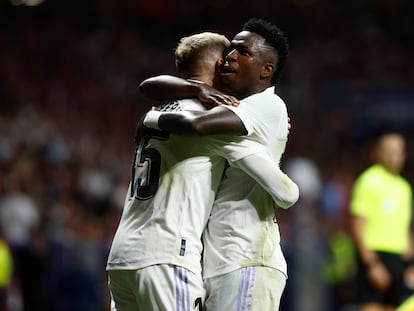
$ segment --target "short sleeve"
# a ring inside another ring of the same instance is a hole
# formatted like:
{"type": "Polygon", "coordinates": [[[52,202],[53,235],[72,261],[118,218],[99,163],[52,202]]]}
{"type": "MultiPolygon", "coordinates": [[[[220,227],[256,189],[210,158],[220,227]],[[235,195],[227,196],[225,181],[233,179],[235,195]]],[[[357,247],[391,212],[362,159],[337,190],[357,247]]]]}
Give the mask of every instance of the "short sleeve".
{"type": "Polygon", "coordinates": [[[352,189],[352,193],[350,203],[350,211],[352,215],[361,216],[368,216],[370,212],[370,207],[373,206],[373,199],[374,199],[369,181],[361,175],[356,181],[352,189]]]}

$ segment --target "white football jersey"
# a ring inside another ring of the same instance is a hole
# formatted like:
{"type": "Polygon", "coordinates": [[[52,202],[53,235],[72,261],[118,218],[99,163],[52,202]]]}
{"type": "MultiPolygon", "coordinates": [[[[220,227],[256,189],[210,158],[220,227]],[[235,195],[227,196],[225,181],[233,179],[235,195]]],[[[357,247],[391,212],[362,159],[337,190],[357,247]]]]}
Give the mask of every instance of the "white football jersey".
{"type": "MultiPolygon", "coordinates": [[[[120,222],[113,240],[107,264],[107,270],[114,270],[121,269],[128,270],[137,269],[156,264],[171,264],[185,267],[196,273],[201,273],[202,232],[207,222],[214,199],[223,172],[224,158],[217,156],[212,156],[198,138],[182,137],[174,135],[167,137],[159,137],[153,136],[147,141],[142,141],[136,151],[133,163],[132,177],[120,222]]],[[[161,111],[204,110],[203,106],[194,100],[181,100],[162,107],[161,111]]]]}
{"type": "MultiPolygon", "coordinates": [[[[242,267],[255,265],[271,267],[280,270],[287,276],[287,265],[280,246],[280,235],[278,225],[275,219],[275,205],[270,194],[250,176],[241,170],[238,164],[246,158],[253,158],[263,152],[272,158],[277,168],[285,148],[288,131],[288,116],[285,104],[274,92],[274,88],[272,87],[261,93],[252,95],[241,101],[238,107],[227,107],[235,112],[243,122],[249,134],[242,138],[242,144],[247,147],[241,152],[239,147],[239,158],[231,162],[220,185],[216,198],[204,235],[204,277],[208,278],[230,272],[242,267]]],[[[282,178],[291,183],[286,191],[291,192],[291,203],[284,207],[288,207],[298,200],[298,187],[283,173],[282,178]]],[[[260,171],[266,171],[263,162],[258,160],[256,164],[260,171]]],[[[220,138],[214,137],[213,139],[217,144],[220,138]]],[[[227,140],[226,136],[222,136],[223,141],[227,140]]],[[[240,142],[235,142],[235,146],[240,142]]]]}

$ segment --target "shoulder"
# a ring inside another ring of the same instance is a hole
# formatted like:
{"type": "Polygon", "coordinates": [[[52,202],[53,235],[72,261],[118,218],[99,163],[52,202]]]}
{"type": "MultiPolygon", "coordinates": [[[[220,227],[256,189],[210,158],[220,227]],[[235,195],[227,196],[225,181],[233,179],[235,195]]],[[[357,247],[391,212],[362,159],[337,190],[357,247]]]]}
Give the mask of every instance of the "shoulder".
{"type": "Polygon", "coordinates": [[[278,114],[287,112],[287,108],[285,102],[276,94],[271,90],[274,88],[270,88],[260,93],[255,94],[246,98],[241,101],[240,107],[247,109],[253,109],[266,114],[272,114],[276,113],[278,114]]]}
{"type": "Polygon", "coordinates": [[[364,184],[375,182],[375,180],[382,179],[380,176],[384,174],[383,173],[380,168],[376,165],[374,164],[367,168],[363,171],[361,173],[356,179],[355,186],[360,186],[364,184]]]}
{"type": "Polygon", "coordinates": [[[405,188],[407,192],[411,194],[412,192],[412,187],[409,181],[404,177],[400,175],[399,178],[399,180],[402,188],[403,187],[405,188]]]}
{"type": "Polygon", "coordinates": [[[274,88],[268,88],[262,92],[254,94],[241,100],[239,107],[258,107],[258,106],[266,108],[275,110],[286,109],[285,102],[276,94],[271,90],[274,88]]]}

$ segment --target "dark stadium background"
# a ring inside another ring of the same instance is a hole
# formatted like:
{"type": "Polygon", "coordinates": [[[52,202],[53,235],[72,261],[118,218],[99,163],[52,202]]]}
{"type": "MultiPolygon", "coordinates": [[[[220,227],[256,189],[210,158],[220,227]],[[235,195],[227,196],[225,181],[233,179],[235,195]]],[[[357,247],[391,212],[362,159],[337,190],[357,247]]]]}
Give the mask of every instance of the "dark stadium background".
{"type": "Polygon", "coordinates": [[[237,33],[248,18],[256,16],[276,23],[289,36],[290,56],[278,90],[288,105],[292,128],[282,166],[300,184],[301,200],[288,211],[277,211],[282,234],[282,243],[289,265],[289,282],[282,304],[281,311],[325,311],[354,310],[354,256],[347,229],[347,204],[351,185],[355,177],[368,163],[367,145],[377,130],[384,125],[396,127],[407,135],[409,156],[403,174],[414,183],[414,1],[405,0],[259,0],[253,1],[209,0],[197,1],[139,0],[0,0],[0,225],[14,253],[14,276],[8,292],[10,310],[46,310],[91,311],[108,310],[105,267],[106,255],[120,214],[129,176],[136,122],[150,105],[138,93],[138,84],[147,77],[161,73],[175,73],[173,51],[180,37],[202,31],[220,32],[230,38],[237,33]]]}

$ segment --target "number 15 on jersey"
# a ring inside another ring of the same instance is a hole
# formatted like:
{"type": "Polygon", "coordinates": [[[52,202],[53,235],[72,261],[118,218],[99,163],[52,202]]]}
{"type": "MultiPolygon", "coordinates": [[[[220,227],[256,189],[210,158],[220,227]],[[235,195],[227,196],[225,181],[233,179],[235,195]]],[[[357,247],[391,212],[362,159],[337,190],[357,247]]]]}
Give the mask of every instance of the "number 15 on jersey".
{"type": "Polygon", "coordinates": [[[141,140],[135,151],[132,168],[132,174],[131,181],[132,183],[130,196],[140,200],[147,200],[153,197],[157,190],[159,181],[161,160],[161,155],[156,149],[150,148],[146,148],[151,137],[147,136],[141,140]]]}

